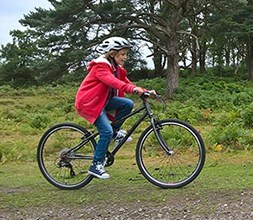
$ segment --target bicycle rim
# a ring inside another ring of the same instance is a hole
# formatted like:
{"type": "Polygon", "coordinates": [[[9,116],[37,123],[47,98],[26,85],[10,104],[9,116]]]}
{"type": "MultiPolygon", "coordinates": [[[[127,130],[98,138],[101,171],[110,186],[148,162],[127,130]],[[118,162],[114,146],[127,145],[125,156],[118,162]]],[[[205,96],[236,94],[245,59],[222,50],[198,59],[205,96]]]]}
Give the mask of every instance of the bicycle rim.
{"type": "Polygon", "coordinates": [[[162,188],[177,188],[185,186],[194,180],[199,174],[204,166],[205,158],[205,150],[204,143],[200,135],[193,127],[186,123],[175,119],[170,119],[157,122],[158,132],[163,140],[173,152],[172,156],[167,154],[160,145],[154,133],[152,126],[148,127],[143,133],[138,142],[136,152],[136,158],[138,166],[145,178],[153,184],[162,188]]]}
{"type": "Polygon", "coordinates": [[[49,129],[42,137],[39,143],[38,147],[37,158],[39,167],[43,175],[50,183],[59,188],[64,189],[77,189],[82,187],[87,184],[92,180],[92,176],[88,175],[88,169],[91,163],[93,156],[95,145],[94,139],[91,139],[85,143],[80,149],[74,152],[69,152],[69,150],[83,142],[83,138],[85,137],[86,130],[80,126],[70,123],[63,123],[55,126],[49,129]]]}

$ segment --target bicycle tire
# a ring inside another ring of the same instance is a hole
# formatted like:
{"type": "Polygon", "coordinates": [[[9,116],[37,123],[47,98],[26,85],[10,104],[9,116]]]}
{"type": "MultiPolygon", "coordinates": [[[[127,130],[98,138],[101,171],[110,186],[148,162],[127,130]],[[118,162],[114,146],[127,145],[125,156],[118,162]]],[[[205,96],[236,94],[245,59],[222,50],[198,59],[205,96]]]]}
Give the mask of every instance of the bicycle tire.
{"type": "Polygon", "coordinates": [[[136,160],[140,171],[147,180],[158,187],[167,189],[180,188],[192,182],[200,174],[205,162],[205,148],[203,140],[197,130],[187,123],[176,119],[164,119],[166,120],[157,121],[156,126],[158,133],[160,136],[174,153],[172,155],[168,155],[163,149],[159,143],[154,133],[153,127],[151,126],[144,130],[138,141],[136,149],[136,160]]]}
{"type": "Polygon", "coordinates": [[[94,150],[96,145],[94,138],[88,139],[84,146],[76,152],[67,153],[67,151],[82,142],[84,138],[88,131],[84,128],[76,124],[72,123],[61,123],[54,126],[47,130],[41,138],[38,145],[37,152],[37,160],[39,168],[41,172],[47,181],[53,185],[61,189],[78,189],[88,184],[93,178],[88,172],[89,167],[94,154],[94,150]],[[75,157],[77,158],[77,155],[85,156],[89,159],[72,159],[75,157]]]}

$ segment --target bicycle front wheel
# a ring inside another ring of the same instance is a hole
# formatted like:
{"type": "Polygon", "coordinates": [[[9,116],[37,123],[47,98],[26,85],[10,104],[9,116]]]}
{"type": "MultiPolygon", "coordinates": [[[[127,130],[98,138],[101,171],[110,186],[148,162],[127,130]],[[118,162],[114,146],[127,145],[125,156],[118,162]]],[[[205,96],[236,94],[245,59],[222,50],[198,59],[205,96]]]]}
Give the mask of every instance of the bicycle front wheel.
{"type": "Polygon", "coordinates": [[[152,126],[149,126],[142,134],[137,144],[136,153],[136,158],[138,166],[141,172],[148,181],[157,186],[163,188],[180,188],[192,182],[200,173],[205,163],[205,148],[204,143],[199,133],[189,124],[176,119],[166,119],[161,121],[157,121],[156,124],[157,133],[167,146],[173,152],[170,156],[161,146],[156,137],[152,126]]]}
{"type": "Polygon", "coordinates": [[[45,133],[40,140],[37,151],[37,159],[39,167],[41,172],[48,182],[57,187],[61,189],[77,189],[82,187],[87,184],[92,180],[92,176],[88,174],[88,169],[90,165],[93,158],[94,151],[96,144],[94,138],[86,138],[88,131],[84,128],[76,124],[70,123],[62,123],[54,126],[45,132],[45,133]]]}

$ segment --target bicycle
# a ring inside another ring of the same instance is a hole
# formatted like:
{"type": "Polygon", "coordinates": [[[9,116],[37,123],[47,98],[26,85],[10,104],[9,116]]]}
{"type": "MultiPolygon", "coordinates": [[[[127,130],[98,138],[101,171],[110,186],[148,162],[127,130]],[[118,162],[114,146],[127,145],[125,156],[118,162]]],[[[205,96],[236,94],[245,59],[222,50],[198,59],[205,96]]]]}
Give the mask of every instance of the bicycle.
{"type": "MultiPolygon", "coordinates": [[[[143,121],[149,118],[150,125],[144,130],[140,136],[136,146],[136,159],[138,167],[143,176],[151,183],[161,188],[170,189],[182,187],[190,183],[200,174],[205,162],[205,148],[203,140],[197,130],[187,123],[177,119],[165,119],[161,120],[155,117],[148,99],[150,94],[147,91],[140,96],[142,100],[143,105],[130,113],[119,121],[129,118],[138,113],[142,112],[142,115],[138,118],[122,140],[111,152],[107,151],[105,166],[111,166],[114,162],[114,158],[116,154],[130,136],[140,124],[143,121]]],[[[77,124],[67,122],[58,124],[48,129],[40,139],[37,151],[37,158],[40,171],[48,182],[61,189],[78,189],[88,184],[94,177],[87,172],[93,159],[93,155],[96,145],[95,137],[99,135],[98,130],[89,131],[85,128],[77,124]]],[[[161,96],[156,95],[156,98],[166,105],[161,96]]],[[[118,123],[118,121],[112,123],[118,123]]]]}

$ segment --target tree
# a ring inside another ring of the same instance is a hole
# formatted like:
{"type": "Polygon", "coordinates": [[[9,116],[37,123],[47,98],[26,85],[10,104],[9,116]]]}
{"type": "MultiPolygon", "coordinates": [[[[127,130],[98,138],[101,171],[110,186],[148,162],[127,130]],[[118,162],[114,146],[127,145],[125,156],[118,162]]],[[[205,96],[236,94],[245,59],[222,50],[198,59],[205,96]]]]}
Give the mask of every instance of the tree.
{"type": "MultiPolygon", "coordinates": [[[[92,10],[101,18],[101,21],[108,23],[112,22],[116,25],[110,32],[133,29],[139,31],[135,33],[135,38],[144,40],[153,44],[155,49],[156,48],[165,55],[167,63],[167,69],[166,73],[167,79],[167,95],[170,97],[175,89],[179,86],[179,64],[178,66],[179,58],[179,34],[181,33],[180,24],[183,19],[183,15],[187,10],[187,3],[191,0],[159,0],[161,1],[148,0],[130,1],[122,0],[117,2],[120,4],[124,4],[126,9],[124,12],[121,8],[115,8],[108,10],[105,6],[107,3],[112,1],[101,1],[101,3],[98,7],[92,6],[92,10]]],[[[188,32],[184,32],[184,34],[188,32]]]]}
{"type": "Polygon", "coordinates": [[[248,3],[244,10],[240,13],[243,13],[240,15],[244,16],[243,22],[245,26],[243,29],[246,34],[247,56],[248,75],[249,80],[253,80],[253,22],[253,14],[252,16],[253,10],[253,0],[248,0],[248,3]]]}
{"type": "Polygon", "coordinates": [[[32,42],[31,39],[27,38],[25,33],[17,30],[18,31],[12,31],[11,34],[13,38],[13,43],[9,43],[2,49],[1,58],[4,58],[1,70],[0,77],[2,81],[16,85],[30,85],[36,82],[35,78],[37,73],[36,74],[36,70],[31,68],[33,66],[37,50],[35,46],[32,42]]]}
{"type": "Polygon", "coordinates": [[[248,72],[248,77],[251,81],[253,78],[253,49],[252,45],[253,23],[253,14],[252,16],[253,9],[252,0],[232,0],[230,1],[213,1],[212,8],[212,14],[209,19],[208,24],[210,30],[209,33],[211,37],[211,46],[210,44],[209,49],[214,58],[214,63],[219,65],[218,66],[221,73],[223,71],[222,67],[226,65],[226,66],[231,65],[231,59],[233,62],[233,66],[235,63],[235,59],[242,63],[247,62],[248,72]]]}
{"type": "MultiPolygon", "coordinates": [[[[36,47],[35,53],[44,61],[40,63],[39,69],[45,74],[49,73],[51,77],[52,72],[48,71],[53,62],[59,66],[58,72],[55,76],[70,69],[76,69],[81,68],[81,64],[84,57],[89,54],[89,48],[91,48],[106,37],[116,33],[123,36],[133,36],[133,38],[143,40],[150,42],[154,45],[154,49],[156,64],[157,67],[163,55],[167,63],[167,70],[166,74],[168,81],[167,89],[169,97],[179,84],[179,68],[178,64],[179,58],[179,45],[178,36],[180,29],[180,23],[183,18],[183,14],[187,7],[186,6],[189,0],[162,0],[158,1],[150,0],[122,0],[118,1],[102,0],[98,2],[88,1],[78,1],[64,0],[60,1],[53,0],[49,0],[54,8],[47,10],[37,7],[35,12],[31,12],[19,21],[22,25],[28,27],[28,30],[24,32],[27,39],[32,39],[33,43],[36,47]]],[[[45,75],[37,78],[48,77],[45,75]]]]}
{"type": "Polygon", "coordinates": [[[194,75],[197,71],[198,65],[199,62],[199,72],[203,74],[205,71],[206,67],[206,63],[207,43],[210,39],[210,37],[208,31],[208,17],[210,16],[211,12],[211,8],[210,1],[208,0],[194,0],[189,3],[187,13],[185,17],[189,25],[187,27],[191,29],[191,33],[196,37],[190,37],[189,40],[188,44],[189,46],[185,49],[189,49],[191,54],[191,66],[192,72],[194,75]]]}
{"type": "MultiPolygon", "coordinates": [[[[20,21],[22,25],[28,27],[25,32],[13,31],[14,41],[1,49],[3,61],[3,69],[8,63],[8,71],[15,68],[13,79],[23,69],[30,73],[26,77],[38,81],[49,81],[56,80],[70,72],[77,73],[83,69],[83,65],[94,56],[96,45],[109,36],[119,35],[124,37],[133,39],[138,52],[140,41],[148,42],[152,54],[155,67],[155,77],[165,72],[167,80],[167,93],[169,97],[179,85],[179,60],[186,60],[186,53],[189,49],[191,53],[191,67],[194,74],[197,70],[199,61],[200,72],[205,72],[206,60],[213,58],[213,64],[223,70],[224,65],[231,65],[231,60],[239,60],[247,59],[249,79],[253,79],[253,67],[252,24],[253,19],[252,0],[233,0],[229,1],[201,0],[104,0],[97,1],[87,0],[64,0],[60,1],[54,0],[49,0],[54,8],[47,10],[38,8],[26,15],[20,21]],[[15,55],[11,55],[15,49],[15,55]]],[[[132,62],[128,63],[129,68],[142,68],[145,64],[144,60],[139,59],[140,55],[132,52],[132,62]]],[[[5,73],[3,78],[10,80],[5,73]]]]}

